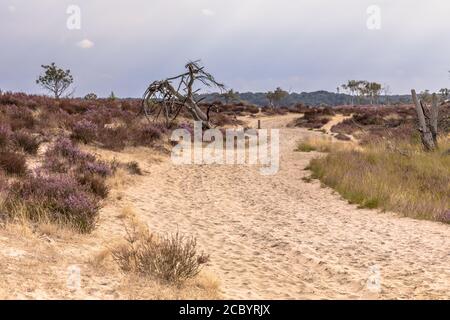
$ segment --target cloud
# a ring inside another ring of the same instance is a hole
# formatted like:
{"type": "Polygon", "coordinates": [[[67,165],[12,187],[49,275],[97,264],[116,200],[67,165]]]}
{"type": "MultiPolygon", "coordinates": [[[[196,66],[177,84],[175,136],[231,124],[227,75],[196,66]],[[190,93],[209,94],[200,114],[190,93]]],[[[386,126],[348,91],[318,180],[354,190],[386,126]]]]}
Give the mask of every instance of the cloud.
{"type": "Polygon", "coordinates": [[[94,42],[93,42],[88,39],[85,39],[77,43],[77,46],[83,49],[89,49],[93,47],[95,45],[94,42]]]}
{"type": "Polygon", "coordinates": [[[215,12],[210,9],[202,9],[201,11],[203,15],[207,16],[211,16],[215,15],[215,12]]]}
{"type": "Polygon", "coordinates": [[[13,13],[16,12],[16,7],[12,5],[9,5],[8,8],[9,12],[13,13]]]}

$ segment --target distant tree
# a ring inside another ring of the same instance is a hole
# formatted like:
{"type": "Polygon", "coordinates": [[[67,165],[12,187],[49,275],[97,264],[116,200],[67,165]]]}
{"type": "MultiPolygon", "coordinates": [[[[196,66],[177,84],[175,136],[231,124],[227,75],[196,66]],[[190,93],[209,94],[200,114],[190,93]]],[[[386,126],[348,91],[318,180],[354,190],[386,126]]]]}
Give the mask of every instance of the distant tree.
{"type": "Polygon", "coordinates": [[[224,98],[226,104],[228,104],[233,101],[239,99],[239,96],[237,92],[233,92],[235,91],[232,89],[231,89],[219,95],[223,98],[224,98]]]}
{"type": "Polygon", "coordinates": [[[69,70],[64,70],[56,66],[54,62],[49,65],[42,65],[42,67],[45,71],[44,75],[40,75],[36,82],[38,84],[45,89],[49,91],[53,94],[56,99],[59,99],[62,94],[68,89],[73,82],[73,78],[69,70]]]}
{"type": "Polygon", "coordinates": [[[274,91],[269,91],[266,95],[266,97],[269,101],[271,107],[273,107],[287,96],[290,94],[279,87],[274,91]]]}
{"type": "Polygon", "coordinates": [[[111,93],[109,97],[107,97],[111,100],[116,100],[116,97],[113,91],[111,91],[111,93]]]}
{"type": "Polygon", "coordinates": [[[384,83],[382,90],[384,94],[385,98],[385,104],[388,105],[389,105],[389,95],[391,94],[391,90],[389,85],[385,84],[384,83]]]}
{"type": "Polygon", "coordinates": [[[364,97],[368,96],[369,94],[369,89],[368,82],[364,80],[358,80],[360,81],[355,81],[356,89],[356,90],[358,93],[358,99],[359,103],[362,103],[364,97]]]}
{"type": "Polygon", "coordinates": [[[432,95],[431,95],[429,90],[427,89],[425,90],[420,92],[419,96],[420,100],[427,103],[431,103],[432,97],[432,95]]]}
{"type": "Polygon", "coordinates": [[[382,85],[378,83],[374,82],[365,82],[364,85],[366,94],[369,96],[371,104],[378,103],[378,98],[382,89],[382,85]]]}
{"type": "Polygon", "coordinates": [[[86,100],[96,100],[98,98],[96,94],[94,93],[90,93],[88,94],[83,98],[86,100]]]}
{"type": "Polygon", "coordinates": [[[443,88],[439,90],[439,94],[440,94],[443,100],[447,100],[449,96],[450,92],[450,89],[447,88],[443,88]]]}
{"type": "Polygon", "coordinates": [[[351,103],[353,106],[354,102],[354,97],[356,92],[358,92],[358,89],[361,81],[354,80],[350,80],[346,83],[348,84],[343,84],[341,87],[349,92],[351,96],[351,103]]]}

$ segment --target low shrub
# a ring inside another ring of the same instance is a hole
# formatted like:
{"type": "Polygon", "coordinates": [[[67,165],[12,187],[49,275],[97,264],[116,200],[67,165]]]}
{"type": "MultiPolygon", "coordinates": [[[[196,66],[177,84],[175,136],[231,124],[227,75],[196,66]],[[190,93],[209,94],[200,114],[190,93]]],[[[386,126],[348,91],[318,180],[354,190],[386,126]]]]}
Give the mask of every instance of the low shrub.
{"type": "Polygon", "coordinates": [[[2,124],[0,124],[0,150],[4,150],[9,144],[10,142],[11,132],[10,127],[2,124]]]}
{"type": "Polygon", "coordinates": [[[72,163],[89,162],[95,162],[95,157],[91,154],[81,151],[70,139],[64,138],[58,138],[50,149],[46,153],[47,158],[56,157],[60,157],[64,158],[68,160],[72,163]]]}
{"type": "Polygon", "coordinates": [[[209,261],[209,256],[202,254],[197,254],[197,243],[195,237],[186,237],[178,233],[157,237],[147,232],[139,234],[134,228],[131,232],[127,229],[126,244],[112,251],[113,257],[123,271],[128,272],[134,272],[146,276],[155,277],[170,282],[180,282],[197,276],[201,269],[202,265],[209,261]]]}
{"type": "Polygon", "coordinates": [[[142,175],[143,173],[140,167],[138,162],[134,161],[133,161],[126,163],[126,167],[128,171],[128,172],[134,175],[142,175]]]}
{"type": "Polygon", "coordinates": [[[76,140],[85,143],[85,144],[90,143],[96,139],[98,129],[96,124],[95,124],[90,121],[84,119],[74,124],[72,135],[71,137],[76,140]]]}
{"type": "Polygon", "coordinates": [[[18,153],[13,152],[9,151],[0,151],[0,169],[3,169],[7,174],[14,175],[22,176],[27,173],[27,169],[26,160],[24,156],[18,153]]]}
{"type": "Polygon", "coordinates": [[[127,128],[123,126],[112,127],[106,127],[99,129],[98,135],[98,139],[100,143],[102,143],[103,147],[110,150],[119,151],[124,149],[129,138],[129,133],[127,128]]]}
{"type": "Polygon", "coordinates": [[[83,190],[82,186],[72,177],[65,174],[46,176],[38,174],[29,176],[25,179],[15,182],[12,186],[5,201],[5,207],[10,214],[14,215],[14,208],[20,205],[23,209],[27,218],[33,221],[38,221],[47,220],[61,224],[70,226],[83,233],[91,231],[95,226],[100,206],[98,198],[83,190]]]}
{"type": "Polygon", "coordinates": [[[109,192],[109,188],[106,184],[104,177],[102,177],[98,175],[90,173],[80,173],[76,178],[79,183],[86,188],[87,191],[91,193],[104,199],[108,196],[109,192]]]}
{"type": "Polygon", "coordinates": [[[146,125],[141,126],[136,129],[133,139],[134,139],[133,144],[137,146],[137,145],[142,146],[150,146],[156,141],[160,139],[163,133],[161,127],[159,127],[155,125],[150,124],[146,124],[146,125]]]}
{"type": "Polygon", "coordinates": [[[37,138],[28,132],[24,131],[17,131],[13,133],[12,138],[14,144],[25,152],[32,155],[36,155],[39,149],[40,143],[37,138]]]}

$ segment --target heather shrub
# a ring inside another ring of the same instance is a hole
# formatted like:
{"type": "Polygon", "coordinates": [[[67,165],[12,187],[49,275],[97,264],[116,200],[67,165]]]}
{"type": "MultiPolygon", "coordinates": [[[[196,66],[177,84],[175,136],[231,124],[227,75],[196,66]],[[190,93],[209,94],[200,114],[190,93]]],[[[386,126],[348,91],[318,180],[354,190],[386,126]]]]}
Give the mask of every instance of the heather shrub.
{"type": "Polygon", "coordinates": [[[148,232],[140,233],[134,230],[127,230],[126,244],[112,251],[113,257],[124,272],[134,272],[144,276],[155,277],[170,282],[178,283],[196,276],[201,271],[202,265],[209,261],[209,256],[197,253],[197,245],[195,237],[186,237],[178,233],[156,237],[148,232]]]}
{"type": "Polygon", "coordinates": [[[161,138],[163,131],[162,133],[162,128],[152,124],[147,124],[137,128],[133,138],[134,139],[133,143],[135,144],[133,145],[149,146],[150,145],[157,140],[161,138]]]}
{"type": "Polygon", "coordinates": [[[90,173],[80,173],[80,174],[76,176],[77,180],[81,185],[85,187],[87,191],[91,193],[104,199],[108,196],[109,190],[107,186],[104,178],[98,175],[90,173]]]}
{"type": "Polygon", "coordinates": [[[76,140],[81,141],[86,144],[92,142],[96,138],[97,134],[97,125],[93,123],[90,121],[84,119],[74,124],[74,128],[73,126],[72,138],[76,140]]]}
{"type": "Polygon", "coordinates": [[[10,126],[8,126],[1,124],[0,125],[0,150],[5,149],[9,144],[11,135],[11,131],[9,127],[10,126]]]}
{"type": "Polygon", "coordinates": [[[58,138],[51,148],[46,152],[46,156],[50,158],[53,156],[56,157],[62,157],[68,160],[72,163],[76,163],[88,161],[89,162],[95,162],[95,156],[88,153],[81,151],[70,139],[64,138],[58,138]]]}
{"type": "Polygon", "coordinates": [[[113,170],[109,164],[105,162],[97,160],[95,156],[79,149],[70,139],[64,138],[59,138],[46,153],[43,165],[43,169],[49,170],[49,171],[62,173],[64,172],[68,173],[73,171],[74,174],[81,174],[86,173],[98,175],[104,178],[111,175],[113,170]]]}
{"type": "Polygon", "coordinates": [[[9,151],[0,151],[0,169],[2,169],[8,174],[21,176],[26,174],[27,170],[26,160],[24,156],[18,153],[13,152],[9,151]]]}
{"type": "Polygon", "coordinates": [[[8,190],[8,180],[3,171],[3,170],[0,169],[0,197],[1,195],[1,194],[8,190]]]}
{"type": "Polygon", "coordinates": [[[81,172],[87,172],[89,173],[98,175],[104,178],[111,175],[112,174],[112,170],[110,166],[106,163],[101,161],[87,161],[79,164],[78,171],[81,172]]]}
{"type": "Polygon", "coordinates": [[[112,127],[106,127],[99,129],[98,138],[99,142],[102,143],[103,147],[107,149],[116,150],[114,151],[119,151],[125,148],[129,136],[127,128],[122,126],[112,127]]]}
{"type": "Polygon", "coordinates": [[[68,225],[83,233],[91,231],[95,226],[100,206],[98,198],[83,190],[76,180],[70,176],[66,174],[46,176],[39,174],[29,176],[25,179],[15,182],[11,188],[14,192],[9,193],[5,202],[6,209],[12,214],[14,207],[20,204],[24,209],[26,217],[33,221],[41,221],[46,219],[52,222],[68,225]]]}
{"type": "Polygon", "coordinates": [[[32,155],[36,155],[40,145],[40,143],[37,138],[28,132],[24,131],[17,131],[13,133],[12,138],[14,144],[25,152],[32,155]]]}
{"type": "Polygon", "coordinates": [[[9,126],[10,124],[12,130],[14,131],[22,129],[33,129],[36,123],[36,121],[33,116],[32,112],[29,110],[24,108],[20,108],[16,106],[9,106],[7,113],[9,117],[9,126]]]}

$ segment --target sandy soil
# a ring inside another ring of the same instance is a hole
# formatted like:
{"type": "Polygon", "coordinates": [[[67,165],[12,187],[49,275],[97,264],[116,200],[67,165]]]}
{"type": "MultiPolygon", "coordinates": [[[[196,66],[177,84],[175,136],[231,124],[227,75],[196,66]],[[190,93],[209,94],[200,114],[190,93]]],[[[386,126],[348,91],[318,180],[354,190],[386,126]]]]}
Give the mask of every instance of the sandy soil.
{"type": "MultiPolygon", "coordinates": [[[[343,200],[330,189],[321,187],[319,182],[307,183],[301,179],[309,174],[304,169],[316,153],[293,152],[299,139],[321,134],[303,129],[284,127],[297,116],[290,115],[279,117],[262,117],[262,128],[281,128],[281,150],[280,171],[275,175],[263,177],[257,167],[244,166],[194,165],[174,166],[167,158],[162,161],[140,161],[146,173],[123,190],[115,203],[109,205],[103,210],[99,228],[90,236],[71,235],[67,238],[42,235],[21,237],[15,230],[0,230],[0,262],[1,272],[0,298],[114,298],[185,297],[190,294],[201,298],[202,294],[190,289],[181,294],[157,295],[161,287],[154,288],[144,296],[139,290],[149,289],[142,285],[130,293],[131,288],[139,282],[129,282],[121,274],[104,267],[98,267],[90,261],[97,251],[110,245],[111,239],[121,234],[120,207],[132,206],[140,219],[146,222],[152,231],[161,233],[179,231],[197,236],[201,249],[211,255],[211,261],[206,269],[220,279],[220,289],[223,297],[235,299],[269,299],[428,298],[450,298],[450,229],[448,225],[426,221],[418,221],[372,210],[361,210],[343,200]],[[81,265],[83,274],[83,291],[75,293],[67,290],[67,267],[73,264],[81,265]],[[381,291],[367,282],[374,277],[374,270],[379,270],[381,291]]],[[[255,127],[256,119],[248,120],[250,125],[255,127]]]]}

